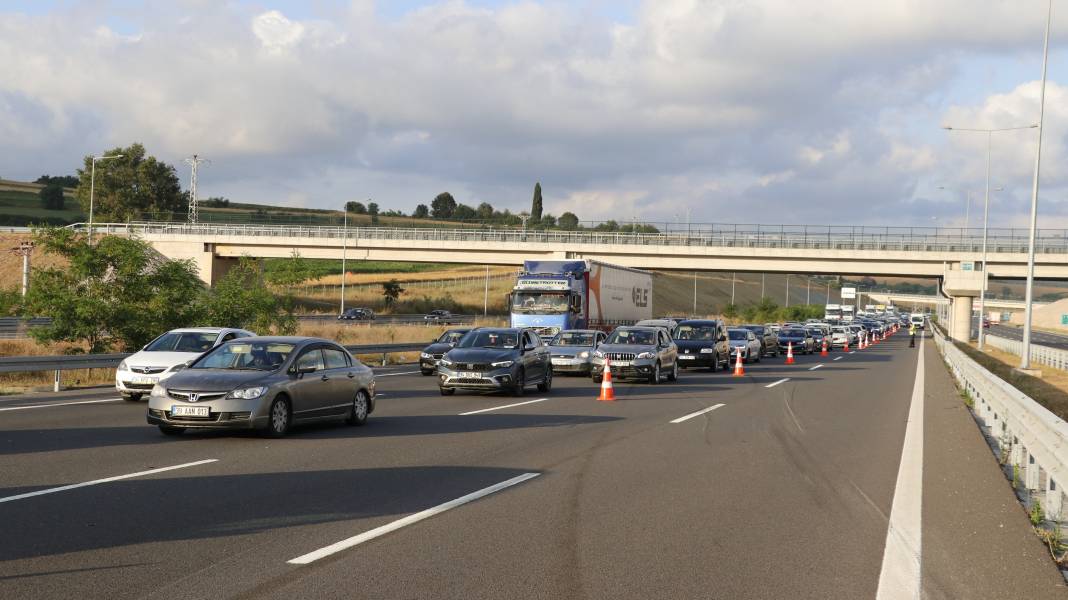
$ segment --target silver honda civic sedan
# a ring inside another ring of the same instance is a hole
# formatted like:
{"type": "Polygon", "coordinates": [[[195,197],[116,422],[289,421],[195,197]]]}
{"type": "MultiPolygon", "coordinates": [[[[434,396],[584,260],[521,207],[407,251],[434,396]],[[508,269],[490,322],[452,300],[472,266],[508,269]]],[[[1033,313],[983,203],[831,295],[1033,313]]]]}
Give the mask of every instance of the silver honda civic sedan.
{"type": "Polygon", "coordinates": [[[326,420],[344,420],[351,425],[362,425],[375,407],[375,383],[373,371],[352,357],[343,347],[324,339],[304,337],[250,337],[231,341],[217,347],[190,362],[187,366],[152,388],[146,421],[169,435],[179,434],[186,429],[257,429],[273,437],[284,436],[293,424],[326,420]]]}

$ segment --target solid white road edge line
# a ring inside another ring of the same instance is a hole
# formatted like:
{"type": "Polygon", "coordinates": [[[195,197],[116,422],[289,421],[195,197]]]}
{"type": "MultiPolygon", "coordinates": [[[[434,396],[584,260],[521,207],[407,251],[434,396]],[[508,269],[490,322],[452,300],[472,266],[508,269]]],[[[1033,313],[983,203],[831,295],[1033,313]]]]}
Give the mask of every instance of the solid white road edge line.
{"type": "Polygon", "coordinates": [[[0,498],[0,503],[18,500],[27,498],[85,487],[122,480],[154,474],[179,469],[217,462],[219,459],[208,459],[171,466],[147,470],[139,472],[100,479],[81,483],[46,489],[8,497],[0,498]]]}
{"type": "Polygon", "coordinates": [[[371,540],[460,506],[539,476],[540,473],[530,472],[482,489],[423,511],[416,513],[317,550],[287,561],[288,564],[307,564],[371,540]]]}
{"type": "Polygon", "coordinates": [[[845,357],[840,356],[835,358],[832,360],[836,361],[840,360],[845,357]]]}
{"type": "Polygon", "coordinates": [[[0,412],[39,408],[91,404],[124,401],[120,398],[118,399],[113,399],[95,400],[71,402],[39,404],[0,408],[0,412]]]}
{"type": "Polygon", "coordinates": [[[477,414],[499,410],[518,406],[547,401],[549,398],[543,398],[539,399],[527,401],[494,407],[462,413],[459,413],[459,416],[465,416],[477,414]]]}
{"type": "Polygon", "coordinates": [[[697,411],[676,419],[670,421],[671,424],[675,424],[683,422],[690,419],[715,410],[726,405],[721,403],[704,409],[697,411]]]}
{"type": "Polygon", "coordinates": [[[924,398],[924,343],[918,353],[918,366],[908,416],[900,464],[895,487],[876,599],[883,600],[906,598],[921,599],[922,535],[923,432],[924,398]]]}
{"type": "Polygon", "coordinates": [[[784,378],[772,383],[765,386],[767,388],[771,388],[786,382],[790,380],[790,378],[784,378]]]}
{"type": "Polygon", "coordinates": [[[405,375],[417,374],[421,371],[412,371],[410,372],[400,372],[392,373],[376,374],[375,377],[385,377],[405,375]]]}

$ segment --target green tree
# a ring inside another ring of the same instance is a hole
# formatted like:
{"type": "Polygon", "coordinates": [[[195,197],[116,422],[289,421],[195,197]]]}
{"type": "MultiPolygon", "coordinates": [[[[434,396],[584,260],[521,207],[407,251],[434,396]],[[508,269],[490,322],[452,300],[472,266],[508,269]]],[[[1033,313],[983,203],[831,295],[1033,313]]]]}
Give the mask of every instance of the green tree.
{"type": "Polygon", "coordinates": [[[557,222],[559,227],[566,230],[574,230],[579,228],[579,219],[573,212],[565,212],[558,218],[557,222]]]}
{"type": "Polygon", "coordinates": [[[204,321],[216,326],[247,328],[260,333],[292,334],[296,329],[296,320],[293,310],[292,296],[277,297],[266,285],[256,261],[248,256],[241,258],[216,284],[205,299],[204,321]]]}
{"type": "Polygon", "coordinates": [[[203,288],[192,261],[176,261],[161,257],[145,241],[115,236],[97,237],[93,246],[89,246],[84,236],[67,229],[43,229],[35,232],[36,245],[47,253],[64,257],[69,264],[64,268],[35,269],[31,286],[24,305],[26,314],[51,318],[50,325],[32,328],[30,334],[39,341],[85,343],[89,352],[105,351],[117,344],[128,350],[138,348],[163,331],[196,323],[201,312],[200,300],[203,288]]]}
{"type": "Polygon", "coordinates": [[[453,213],[457,206],[457,202],[449,192],[444,192],[437,195],[433,200],[431,204],[431,215],[436,219],[447,219],[452,217],[453,213]]]}
{"type": "Polygon", "coordinates": [[[477,215],[478,219],[485,221],[489,221],[493,219],[494,215],[494,211],[493,206],[486,202],[481,202],[476,210],[477,215]]]}
{"type": "Polygon", "coordinates": [[[64,206],[64,199],[63,188],[59,185],[50,183],[44,187],[39,191],[39,196],[42,208],[49,210],[63,210],[64,206]]]}
{"type": "Polygon", "coordinates": [[[388,282],[382,283],[384,301],[387,308],[393,306],[400,296],[405,290],[400,285],[396,279],[392,279],[388,282]]]}
{"type": "Polygon", "coordinates": [[[295,288],[312,276],[312,266],[310,261],[303,258],[295,248],[289,258],[275,262],[270,271],[265,272],[265,278],[270,284],[282,287],[290,293],[294,292],[295,288]]]}
{"type": "Polygon", "coordinates": [[[543,207],[542,190],[539,182],[536,182],[534,189],[532,201],[532,206],[530,214],[533,221],[540,221],[543,213],[543,207]]]}
{"type": "Polygon", "coordinates": [[[737,304],[732,303],[728,303],[725,307],[723,311],[724,316],[728,318],[736,318],[739,314],[739,309],[737,304]]]}
{"type": "Polygon", "coordinates": [[[379,205],[374,202],[370,202],[367,206],[367,213],[373,216],[379,214],[379,205]]]}
{"type": "Polygon", "coordinates": [[[465,204],[458,204],[453,212],[452,217],[453,219],[463,221],[470,221],[477,218],[477,213],[475,209],[465,204]]]}
{"type": "Polygon", "coordinates": [[[0,289],[0,316],[18,316],[22,302],[21,292],[19,287],[14,287],[7,289],[0,289]]]}
{"type": "Polygon", "coordinates": [[[350,201],[346,203],[346,211],[351,213],[358,214],[367,214],[367,208],[362,202],[354,201],[350,201]]]}
{"type": "Polygon", "coordinates": [[[77,186],[79,182],[77,177],[68,175],[66,176],[56,176],[42,175],[34,182],[38,184],[49,185],[56,185],[63,187],[73,188],[77,186]]]}
{"type": "Polygon", "coordinates": [[[412,217],[417,218],[426,219],[429,215],[429,210],[426,204],[419,204],[413,212],[412,217]]]}
{"type": "MultiPolygon", "coordinates": [[[[104,156],[124,155],[120,158],[98,161],[97,165],[93,198],[95,221],[125,221],[144,217],[153,213],[162,213],[166,215],[185,212],[188,200],[187,194],[181,190],[180,182],[173,167],[145,154],[145,149],[139,142],[125,148],[116,148],[106,152],[104,156]]],[[[84,211],[88,213],[90,206],[90,190],[92,167],[92,156],[85,156],[83,169],[78,170],[79,181],[75,194],[84,211]]]]}

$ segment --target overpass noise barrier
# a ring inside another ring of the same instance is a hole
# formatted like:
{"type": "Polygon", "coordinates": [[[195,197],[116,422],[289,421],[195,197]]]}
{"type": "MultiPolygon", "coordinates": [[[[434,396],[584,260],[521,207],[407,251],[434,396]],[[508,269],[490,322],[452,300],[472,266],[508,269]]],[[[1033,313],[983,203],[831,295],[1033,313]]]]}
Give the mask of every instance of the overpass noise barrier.
{"type": "Polygon", "coordinates": [[[935,327],[935,342],[951,371],[962,387],[974,400],[973,412],[981,428],[996,449],[1000,463],[1013,469],[1013,478],[1017,493],[1024,492],[1026,507],[1030,510],[1039,502],[1048,519],[1058,522],[1068,515],[1063,511],[1064,485],[1068,484],[1068,424],[1031,398],[996,376],[966,355],[935,327]],[[1017,476],[1023,489],[1016,484],[1017,476]]]}
{"type": "MultiPolygon", "coordinates": [[[[1061,370],[1068,370],[1068,351],[1032,343],[1030,349],[1030,361],[1061,370]]],[[[985,334],[984,339],[985,343],[1004,351],[1022,357],[1023,349],[1023,340],[1014,340],[993,335],[985,334]]]]}

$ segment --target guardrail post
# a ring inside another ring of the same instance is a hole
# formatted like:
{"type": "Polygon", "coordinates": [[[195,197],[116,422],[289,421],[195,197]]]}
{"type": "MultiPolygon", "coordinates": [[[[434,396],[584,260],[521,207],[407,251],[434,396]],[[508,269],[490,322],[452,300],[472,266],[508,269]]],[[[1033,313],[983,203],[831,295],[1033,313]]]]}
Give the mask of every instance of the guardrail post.
{"type": "Polygon", "coordinates": [[[60,370],[54,370],[54,381],[53,392],[60,392],[60,370]]]}
{"type": "Polygon", "coordinates": [[[387,366],[387,353],[383,352],[381,358],[381,366],[383,367],[387,366]]]}
{"type": "Polygon", "coordinates": [[[1025,465],[1024,484],[1028,490],[1034,491],[1039,488],[1040,474],[1040,468],[1036,461],[1034,456],[1028,453],[1028,459],[1026,467],[1025,465]]]}
{"type": "Polygon", "coordinates": [[[1060,521],[1062,516],[1063,495],[1054,479],[1047,474],[1046,490],[1045,497],[1045,504],[1044,508],[1048,518],[1055,521],[1060,521]]]}

